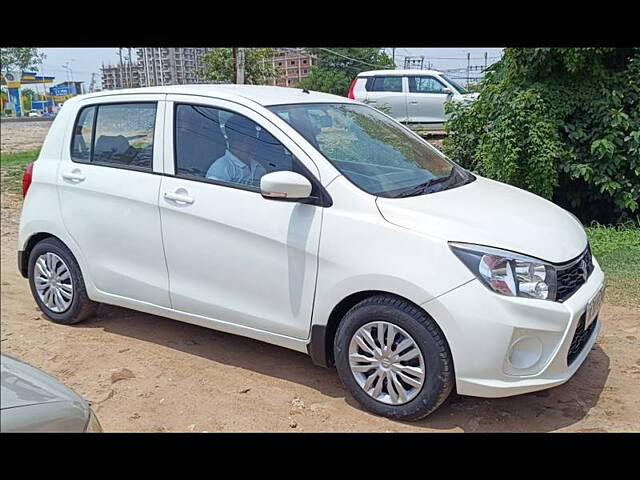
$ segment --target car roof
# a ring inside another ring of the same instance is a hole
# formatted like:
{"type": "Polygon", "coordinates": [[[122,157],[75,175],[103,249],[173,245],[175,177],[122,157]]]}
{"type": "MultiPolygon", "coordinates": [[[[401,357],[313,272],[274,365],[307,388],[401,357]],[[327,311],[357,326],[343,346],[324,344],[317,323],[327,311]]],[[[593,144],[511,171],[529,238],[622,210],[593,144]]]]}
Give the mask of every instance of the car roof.
{"type": "Polygon", "coordinates": [[[394,70],[379,70],[360,72],[357,77],[365,77],[379,75],[392,75],[396,76],[405,75],[409,76],[430,74],[437,75],[443,75],[443,72],[432,70],[405,69],[404,69],[398,69],[394,70]]]}
{"type": "Polygon", "coordinates": [[[136,88],[132,89],[109,90],[73,97],[84,99],[108,96],[115,96],[131,94],[178,94],[206,96],[231,100],[244,104],[248,100],[263,106],[302,103],[356,103],[348,98],[320,92],[308,91],[298,88],[256,85],[218,84],[199,84],[195,85],[178,85],[136,88]]]}

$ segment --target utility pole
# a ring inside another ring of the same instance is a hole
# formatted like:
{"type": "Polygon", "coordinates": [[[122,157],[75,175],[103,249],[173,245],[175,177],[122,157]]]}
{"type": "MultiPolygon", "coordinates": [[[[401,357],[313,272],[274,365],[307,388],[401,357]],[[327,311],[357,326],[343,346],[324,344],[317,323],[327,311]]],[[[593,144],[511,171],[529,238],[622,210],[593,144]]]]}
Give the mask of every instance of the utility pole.
{"type": "MultiPolygon", "coordinates": [[[[122,77],[123,69],[122,52],[122,48],[118,48],[118,52],[120,61],[119,68],[116,73],[119,73],[120,77],[120,88],[124,88],[126,86],[124,82],[122,77]]],[[[117,74],[116,77],[116,84],[118,84],[117,79],[117,74]]]]}
{"type": "Polygon", "coordinates": [[[468,51],[467,56],[467,87],[470,83],[470,54],[468,51]]]}
{"type": "Polygon", "coordinates": [[[234,47],[232,49],[233,69],[233,76],[232,81],[235,85],[237,82],[237,52],[238,48],[234,47]]]}
{"type": "Polygon", "coordinates": [[[132,89],[133,85],[132,65],[131,54],[131,49],[129,46],[128,50],[129,64],[129,85],[132,89]]]}
{"type": "Polygon", "coordinates": [[[396,48],[394,47],[392,47],[392,55],[394,67],[395,70],[396,67],[395,52],[396,48]]]}
{"type": "Polygon", "coordinates": [[[245,53],[244,48],[236,48],[235,62],[235,84],[245,84],[245,53]]]}
{"type": "Polygon", "coordinates": [[[487,66],[487,52],[485,52],[484,55],[484,69],[486,72],[487,66]]]}

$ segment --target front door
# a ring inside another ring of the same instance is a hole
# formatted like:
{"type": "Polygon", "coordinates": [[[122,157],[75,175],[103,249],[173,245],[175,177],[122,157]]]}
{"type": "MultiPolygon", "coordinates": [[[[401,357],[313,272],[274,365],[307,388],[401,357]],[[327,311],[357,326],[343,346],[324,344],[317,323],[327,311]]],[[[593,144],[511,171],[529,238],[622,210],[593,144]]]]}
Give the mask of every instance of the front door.
{"type": "Polygon", "coordinates": [[[443,123],[446,119],[444,108],[444,103],[450,95],[444,91],[445,85],[432,76],[409,76],[408,79],[409,92],[407,94],[407,110],[409,122],[422,123],[439,124],[443,123]]]}
{"type": "Polygon", "coordinates": [[[169,97],[167,116],[173,135],[167,129],[165,169],[170,175],[163,176],[160,197],[160,210],[173,309],[234,324],[302,339],[308,338],[315,288],[322,207],[264,199],[259,192],[259,179],[266,172],[281,170],[300,171],[299,162],[304,159],[306,168],[317,174],[313,164],[295,144],[269,122],[251,110],[235,103],[207,98],[174,95],[169,97]]]}

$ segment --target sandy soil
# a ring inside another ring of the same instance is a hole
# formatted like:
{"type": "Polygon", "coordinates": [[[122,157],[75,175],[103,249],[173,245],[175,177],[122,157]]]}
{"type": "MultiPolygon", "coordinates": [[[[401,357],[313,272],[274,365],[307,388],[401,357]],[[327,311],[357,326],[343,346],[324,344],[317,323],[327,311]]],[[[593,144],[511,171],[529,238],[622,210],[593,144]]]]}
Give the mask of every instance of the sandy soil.
{"type": "Polygon", "coordinates": [[[11,121],[7,120],[1,122],[1,153],[12,153],[25,150],[32,150],[40,148],[51,125],[52,121],[11,121]]]}
{"type": "Polygon", "coordinates": [[[586,361],[568,383],[550,390],[505,399],[482,399],[452,395],[445,404],[425,420],[415,423],[396,422],[361,411],[342,386],[335,371],[314,366],[307,356],[275,346],[117,307],[101,306],[96,317],[75,326],[55,325],[43,317],[31,296],[27,281],[19,275],[16,265],[16,237],[21,202],[18,196],[3,195],[1,233],[1,299],[0,344],[2,351],[18,357],[57,377],[91,402],[106,431],[164,432],[275,431],[383,432],[388,431],[488,431],[572,431],[583,432],[638,431],[640,427],[637,405],[640,398],[640,309],[605,305],[602,312],[603,332],[586,361]]]}

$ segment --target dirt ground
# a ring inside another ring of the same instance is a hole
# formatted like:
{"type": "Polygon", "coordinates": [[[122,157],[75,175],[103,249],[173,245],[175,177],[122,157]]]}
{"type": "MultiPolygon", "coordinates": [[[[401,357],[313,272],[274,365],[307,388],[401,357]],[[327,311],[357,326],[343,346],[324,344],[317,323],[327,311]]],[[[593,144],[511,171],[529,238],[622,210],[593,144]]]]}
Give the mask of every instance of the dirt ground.
{"type": "Polygon", "coordinates": [[[52,122],[48,120],[36,121],[26,121],[4,120],[1,124],[1,138],[0,142],[1,148],[1,153],[12,153],[20,151],[37,149],[41,146],[52,122]]]}
{"type": "Polygon", "coordinates": [[[640,427],[637,404],[640,397],[640,354],[639,329],[640,309],[605,305],[602,312],[603,331],[586,361],[568,383],[550,390],[502,399],[483,399],[453,395],[432,415],[417,423],[391,421],[362,411],[341,384],[335,371],[315,366],[306,355],[256,341],[117,307],[101,306],[96,317],[75,326],[61,326],[45,320],[31,296],[27,281],[20,276],[16,266],[16,244],[21,198],[6,194],[2,196],[1,247],[1,297],[0,344],[2,351],[24,360],[55,376],[91,402],[105,430],[111,432],[233,432],[379,432],[402,431],[445,432],[545,432],[552,431],[607,432],[638,431],[640,427]]]}
{"type": "MultiPolygon", "coordinates": [[[[503,399],[483,399],[453,395],[432,415],[417,423],[396,422],[361,411],[341,384],[335,370],[314,366],[306,355],[256,341],[117,307],[101,306],[95,318],[74,326],[63,326],[47,321],[36,307],[26,280],[19,275],[16,263],[17,232],[22,198],[16,195],[1,194],[0,349],[32,364],[55,376],[91,402],[105,430],[111,432],[227,432],[231,431],[256,432],[381,432],[396,431],[459,432],[547,431],[615,432],[640,430],[637,404],[640,398],[640,307],[628,308],[605,304],[602,311],[603,331],[586,361],[568,383],[550,390],[503,399]]],[[[2,152],[29,150],[40,146],[51,122],[2,123],[2,152]]]]}

